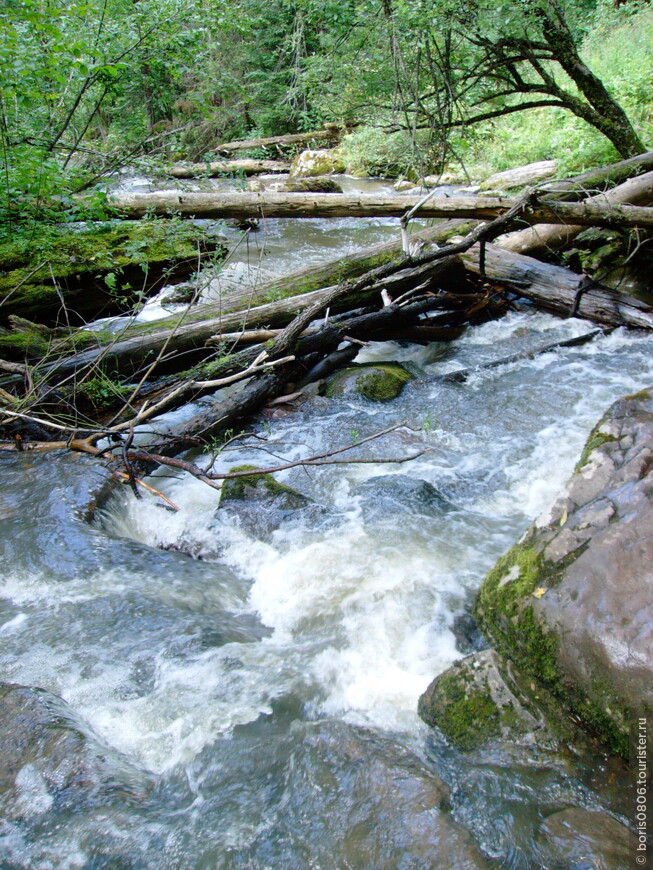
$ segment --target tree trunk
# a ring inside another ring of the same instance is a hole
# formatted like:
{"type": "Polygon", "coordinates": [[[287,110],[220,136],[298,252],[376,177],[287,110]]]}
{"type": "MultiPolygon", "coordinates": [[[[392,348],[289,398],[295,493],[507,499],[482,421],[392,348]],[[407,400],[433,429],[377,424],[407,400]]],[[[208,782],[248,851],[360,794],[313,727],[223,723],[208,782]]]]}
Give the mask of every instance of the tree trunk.
{"type": "MultiPolygon", "coordinates": [[[[540,308],[567,316],[574,312],[577,316],[604,325],[648,329],[653,329],[653,312],[650,306],[639,300],[614,291],[594,286],[586,277],[561,267],[541,262],[506,249],[499,244],[486,244],[484,274],[491,280],[513,284],[515,293],[531,300],[540,308]]],[[[480,274],[480,250],[478,245],[461,255],[465,267],[480,274]]]]}
{"type": "MultiPolygon", "coordinates": [[[[259,216],[292,218],[311,217],[400,217],[423,201],[423,197],[396,196],[286,193],[195,193],[161,192],[145,194],[114,194],[109,203],[127,219],[140,219],[146,214],[169,215],[191,215],[198,218],[253,217],[259,216]]],[[[653,210],[626,206],[617,213],[597,197],[581,203],[554,202],[548,205],[546,199],[524,207],[517,221],[527,223],[547,222],[613,227],[653,226],[653,210]]],[[[507,197],[457,196],[431,198],[420,206],[416,216],[427,218],[469,218],[479,220],[494,220],[519,203],[517,199],[507,197]]],[[[653,185],[642,182],[644,199],[653,193],[653,185]]]]}
{"type": "Polygon", "coordinates": [[[541,7],[540,12],[543,35],[556,60],[576,85],[589,104],[587,107],[582,101],[573,100],[568,104],[568,108],[596,128],[610,140],[623,158],[635,157],[645,151],[645,147],[622,108],[610,94],[603,83],[584,63],[578,53],[573,37],[565,20],[561,5],[555,0],[551,0],[549,8],[541,7]]]}
{"type": "Polygon", "coordinates": [[[539,190],[548,201],[557,199],[569,201],[583,199],[589,195],[597,193],[623,183],[627,180],[643,173],[653,170],[653,150],[604,167],[591,170],[563,180],[544,184],[539,190]]]}
{"type": "MultiPolygon", "coordinates": [[[[335,289],[331,286],[282,300],[248,308],[190,323],[161,321],[158,328],[150,322],[128,332],[127,336],[43,366],[44,370],[59,380],[73,371],[87,368],[101,359],[117,371],[128,372],[137,370],[139,366],[154,358],[165,347],[166,358],[157,369],[159,373],[170,369],[172,364],[177,371],[181,363],[174,356],[200,350],[206,356],[206,342],[213,336],[229,330],[241,330],[262,326],[270,327],[283,326],[308,307],[323,302],[335,289]]],[[[331,304],[331,312],[345,311],[379,299],[382,288],[388,290],[392,295],[397,296],[421,283],[446,278],[459,285],[465,280],[459,262],[451,258],[391,271],[393,266],[385,266],[367,273],[358,281],[362,286],[342,284],[342,298],[331,304]],[[377,282],[374,275],[388,271],[377,282]]],[[[192,359],[184,355],[183,364],[186,368],[192,364],[192,359]]]]}

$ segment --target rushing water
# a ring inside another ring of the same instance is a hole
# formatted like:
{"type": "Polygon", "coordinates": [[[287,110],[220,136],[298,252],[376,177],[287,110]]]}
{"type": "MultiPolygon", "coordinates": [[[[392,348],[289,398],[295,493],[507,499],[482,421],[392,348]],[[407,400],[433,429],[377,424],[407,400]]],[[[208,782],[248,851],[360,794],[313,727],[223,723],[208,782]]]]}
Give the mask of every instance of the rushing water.
{"type": "Polygon", "coordinates": [[[475,374],[464,384],[443,384],[436,375],[588,331],[588,323],[518,312],[498,322],[475,327],[450,346],[370,345],[359,359],[409,359],[422,373],[388,406],[357,398],[312,398],[293,408],[281,408],[217,457],[216,470],[244,464],[272,465],[338,447],[402,421],[409,424],[355,453],[379,462],[288,470],[277,477],[313,500],[275,529],[264,516],[218,507],[220,493],[187,476],[161,472],[150,481],[181,508],[173,514],[154,496],[113,495],[89,524],[82,515],[89,489],[99,488],[102,477],[89,459],[60,456],[1,457],[0,542],[5,554],[0,582],[0,663],[3,681],[41,687],[63,698],[113,765],[131,770],[122,787],[89,789],[75,802],[38,778],[38,759],[17,777],[18,802],[0,823],[0,866],[47,868],[456,868],[540,866],[536,831],[541,820],[555,810],[574,805],[625,813],[623,784],[618,769],[601,756],[563,756],[523,747],[495,745],[462,755],[416,718],[417,698],[432,678],[464,653],[458,625],[488,569],[547,505],[570,474],[591,426],[615,398],[653,383],[653,338],[618,330],[591,343],[475,374]],[[429,482],[441,496],[435,503],[415,503],[409,479],[429,482]],[[403,466],[382,461],[426,448],[430,452],[403,466]]]}

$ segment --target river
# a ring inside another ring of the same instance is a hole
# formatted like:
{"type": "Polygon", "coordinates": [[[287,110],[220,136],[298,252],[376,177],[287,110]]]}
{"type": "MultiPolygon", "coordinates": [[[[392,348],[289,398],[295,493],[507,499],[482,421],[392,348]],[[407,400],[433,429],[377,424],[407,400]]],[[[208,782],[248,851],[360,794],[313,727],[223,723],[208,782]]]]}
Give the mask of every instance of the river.
{"type": "MultiPolygon", "coordinates": [[[[127,492],[110,496],[87,523],[82,511],[102,480],[90,459],[65,456],[2,456],[0,506],[0,663],[3,681],[44,688],[67,701],[72,724],[103,750],[107,776],[76,796],[39,775],[43,744],[18,782],[15,801],[0,822],[0,866],[8,868],[226,868],[525,868],[541,867],[537,828],[549,813],[572,806],[626,813],[626,784],[619,764],[596,751],[572,754],[498,743],[461,754],[416,717],[417,700],[432,678],[479,642],[466,617],[484,574],[550,502],[571,473],[590,429],[612,400],[653,383],[653,337],[619,330],[583,345],[473,374],[464,384],[442,383],[437,375],[587,332],[592,325],[525,310],[474,328],[450,345],[371,344],[358,360],[401,360],[419,375],[394,402],[379,405],[351,395],[332,400],[317,396],[270,413],[216,457],[216,469],[278,463],[341,446],[397,423],[409,424],[356,453],[379,462],[287,470],[277,478],[312,500],[276,528],[251,510],[218,508],[220,493],[185,475],[161,471],[149,481],[181,508],[171,513],[155,495],[138,502],[127,492]],[[430,452],[403,466],[382,461],[426,447],[430,452]],[[438,498],[416,498],[414,481],[426,481],[438,498]]],[[[306,221],[303,249],[301,222],[268,222],[265,268],[283,270],[269,251],[288,234],[295,262],[331,256],[334,233],[345,248],[369,244],[396,230],[391,222],[306,221]]]]}

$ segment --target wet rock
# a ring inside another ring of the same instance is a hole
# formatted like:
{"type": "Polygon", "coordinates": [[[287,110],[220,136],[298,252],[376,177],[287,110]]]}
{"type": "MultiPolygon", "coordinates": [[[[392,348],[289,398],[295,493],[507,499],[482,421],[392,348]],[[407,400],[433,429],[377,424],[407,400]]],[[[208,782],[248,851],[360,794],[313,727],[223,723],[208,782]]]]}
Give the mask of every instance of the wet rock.
{"type": "Polygon", "coordinates": [[[541,857],[546,867],[556,870],[628,870],[632,853],[630,845],[630,834],[628,828],[607,814],[574,807],[550,815],[541,826],[537,837],[541,857]]]}
{"type": "Polygon", "coordinates": [[[629,728],[636,717],[653,708],[653,466],[653,397],[650,390],[615,402],[591,434],[572,478],[556,502],[500,561],[484,581],[476,607],[477,619],[498,650],[552,693],[559,704],[583,722],[587,730],[627,757],[629,728]]]}
{"type": "Polygon", "coordinates": [[[406,383],[414,377],[401,363],[383,363],[369,363],[350,366],[328,379],[325,388],[325,393],[329,398],[354,394],[359,394],[370,401],[381,402],[391,401],[401,393],[406,383]]]}
{"type": "Polygon", "coordinates": [[[393,184],[394,189],[398,192],[403,192],[414,191],[416,188],[415,182],[407,179],[399,179],[393,184]]]}
{"type": "Polygon", "coordinates": [[[464,654],[469,654],[473,652],[478,652],[486,645],[479,628],[478,624],[471,613],[464,612],[457,615],[454,619],[452,627],[452,631],[456,640],[457,649],[464,654]]]}
{"type": "Polygon", "coordinates": [[[317,522],[327,514],[326,510],[298,491],[277,481],[271,474],[264,474],[255,466],[239,466],[230,469],[230,472],[252,472],[243,477],[225,480],[222,487],[220,503],[215,517],[229,513],[237,517],[240,525],[246,532],[260,539],[266,539],[279,528],[290,523],[305,522],[317,522]]]}
{"type": "Polygon", "coordinates": [[[473,654],[456,663],[433,680],[418,702],[418,715],[430,726],[437,727],[462,750],[476,749],[492,739],[506,739],[524,744],[552,745],[552,738],[547,728],[545,718],[518,684],[509,666],[492,649],[473,654]]]}
{"type": "Polygon", "coordinates": [[[11,821],[40,815],[53,809],[69,808],[95,799],[113,789],[121,788],[124,800],[129,794],[141,799],[149,787],[146,775],[132,767],[119,755],[101,744],[62,699],[44,690],[11,684],[0,684],[0,730],[2,737],[0,744],[0,815],[11,821]]]}
{"type": "Polygon", "coordinates": [[[453,508],[452,503],[427,481],[401,474],[389,474],[371,478],[353,488],[352,494],[360,497],[363,514],[366,518],[379,517],[387,517],[394,523],[398,515],[404,514],[412,516],[418,514],[431,517],[440,517],[445,512],[453,508]]]}
{"type": "Polygon", "coordinates": [[[310,177],[290,180],[284,185],[283,190],[290,192],[308,192],[331,193],[343,193],[342,187],[334,180],[330,178],[318,177],[310,177]]]}
{"type": "Polygon", "coordinates": [[[307,150],[300,153],[293,161],[290,172],[290,179],[304,178],[306,177],[326,175],[343,172],[345,168],[341,158],[337,154],[333,149],[320,149],[318,150],[307,150]]]}
{"type": "Polygon", "coordinates": [[[455,867],[459,870],[479,870],[488,866],[469,833],[452,819],[448,809],[449,791],[447,785],[415,756],[366,730],[341,723],[325,722],[305,726],[301,752],[301,763],[296,766],[304,780],[300,787],[305,790],[307,776],[315,789],[319,789],[322,816],[329,819],[329,829],[337,835],[338,866],[357,868],[373,867],[377,870],[416,870],[428,867],[455,867]]]}

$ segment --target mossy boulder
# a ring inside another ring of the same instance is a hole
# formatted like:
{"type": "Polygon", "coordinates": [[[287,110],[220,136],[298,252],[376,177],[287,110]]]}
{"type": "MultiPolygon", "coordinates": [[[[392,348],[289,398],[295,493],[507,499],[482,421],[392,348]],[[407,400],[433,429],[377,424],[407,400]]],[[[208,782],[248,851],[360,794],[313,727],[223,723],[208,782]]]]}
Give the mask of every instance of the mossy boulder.
{"type": "Polygon", "coordinates": [[[493,739],[508,739],[512,742],[532,743],[551,745],[554,740],[546,725],[546,721],[533,699],[528,697],[519,686],[509,665],[493,650],[484,650],[459,661],[433,680],[418,702],[418,714],[430,726],[437,727],[462,750],[473,750],[493,739]]]}
{"type": "Polygon", "coordinates": [[[277,481],[272,474],[262,472],[257,466],[244,465],[231,468],[230,472],[247,472],[241,476],[225,480],[222,487],[220,501],[216,517],[226,514],[236,518],[239,524],[248,534],[261,539],[268,539],[274,531],[285,525],[298,522],[319,521],[325,513],[323,508],[295,489],[277,481]]]}
{"type": "Polygon", "coordinates": [[[335,149],[319,149],[317,150],[306,150],[300,153],[293,161],[290,172],[291,179],[312,177],[344,172],[345,166],[342,159],[335,149]]]}
{"type": "Polygon", "coordinates": [[[2,322],[14,314],[51,325],[60,320],[67,323],[61,306],[65,303],[70,321],[74,324],[97,317],[131,310],[134,305],[166,284],[182,280],[198,269],[198,261],[213,251],[218,257],[227,251],[220,237],[210,236],[190,222],[165,221],[116,222],[65,230],[49,228],[35,238],[22,237],[0,244],[0,297],[6,297],[2,310],[2,322]]]}
{"type": "Polygon", "coordinates": [[[399,396],[407,382],[414,378],[413,374],[406,368],[398,363],[385,362],[381,363],[373,363],[353,364],[329,378],[326,383],[325,394],[329,397],[337,397],[347,395],[357,394],[370,401],[377,402],[387,402],[391,401],[399,396]]]}
{"type": "Polygon", "coordinates": [[[573,477],[555,503],[499,562],[485,579],[476,603],[475,616],[498,651],[558,700],[560,718],[571,712],[593,734],[621,755],[627,756],[630,727],[637,716],[649,715],[653,707],[653,454],[653,397],[650,390],[615,402],[591,434],[573,477]]]}

